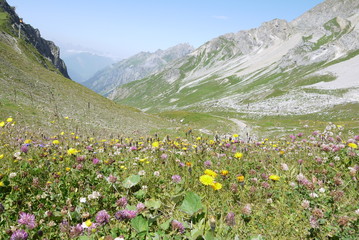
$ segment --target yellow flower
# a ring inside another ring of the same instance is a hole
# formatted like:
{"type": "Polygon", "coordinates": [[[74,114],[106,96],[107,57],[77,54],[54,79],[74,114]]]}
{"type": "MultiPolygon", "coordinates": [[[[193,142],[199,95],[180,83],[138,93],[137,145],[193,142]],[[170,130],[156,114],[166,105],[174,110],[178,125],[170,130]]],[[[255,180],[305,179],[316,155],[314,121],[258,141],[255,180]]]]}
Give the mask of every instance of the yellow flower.
{"type": "Polygon", "coordinates": [[[159,142],[155,141],[157,142],[153,142],[152,144],[152,147],[157,148],[159,147],[159,142]]]}
{"type": "Polygon", "coordinates": [[[200,180],[201,183],[205,185],[213,185],[214,181],[214,178],[208,175],[202,175],[199,180],[200,180]]]}
{"type": "Polygon", "coordinates": [[[192,145],[193,148],[197,148],[199,146],[195,145],[192,145]]]}
{"type": "Polygon", "coordinates": [[[243,182],[245,179],[246,178],[242,175],[236,177],[239,182],[243,182]]]}
{"type": "Polygon", "coordinates": [[[5,122],[3,121],[1,122],[0,123],[0,127],[4,127],[5,126],[5,122]]]}
{"type": "Polygon", "coordinates": [[[90,227],[92,224],[91,220],[89,219],[83,223],[88,227],[90,227]]]}
{"type": "Polygon", "coordinates": [[[67,150],[67,154],[70,155],[76,155],[79,151],[77,149],[71,148],[67,150]]]}
{"type": "Polygon", "coordinates": [[[8,117],[6,121],[10,123],[11,122],[13,121],[13,118],[10,117],[9,119],[8,117]]]}
{"type": "Polygon", "coordinates": [[[354,149],[357,149],[358,148],[357,144],[353,143],[349,143],[348,146],[354,149]]]}
{"type": "Polygon", "coordinates": [[[222,176],[225,176],[229,174],[229,171],[225,170],[222,170],[221,173],[222,176]]]}
{"type": "Polygon", "coordinates": [[[0,159],[3,159],[4,158],[4,154],[1,154],[0,157],[0,159]]]}
{"type": "Polygon", "coordinates": [[[192,163],[190,162],[186,162],[186,166],[191,167],[192,165],[192,163]]]}
{"type": "Polygon", "coordinates": [[[199,140],[197,141],[201,140],[201,137],[197,137],[196,140],[199,140]]]}
{"type": "Polygon", "coordinates": [[[281,178],[279,176],[275,175],[270,175],[269,178],[270,179],[274,181],[277,181],[281,178]]]}
{"type": "Polygon", "coordinates": [[[65,117],[63,118],[65,119],[69,119],[69,117],[67,116],[65,117]]]}
{"type": "Polygon", "coordinates": [[[211,145],[215,144],[215,141],[214,140],[210,140],[209,143],[211,145]]]}
{"type": "Polygon", "coordinates": [[[1,180],[0,182],[0,187],[1,187],[5,186],[3,182],[1,180]]]}
{"type": "Polygon", "coordinates": [[[65,171],[66,170],[68,172],[72,169],[70,167],[66,167],[65,171]]]}
{"type": "Polygon", "coordinates": [[[214,178],[217,176],[217,173],[209,169],[206,169],[204,172],[205,174],[214,178]]]}
{"type": "Polygon", "coordinates": [[[286,152],[282,150],[280,151],[279,152],[280,155],[284,155],[285,153],[286,152]]]}
{"type": "Polygon", "coordinates": [[[218,190],[222,189],[222,185],[223,184],[219,183],[216,182],[211,185],[211,186],[214,190],[218,190]]]}
{"type": "Polygon", "coordinates": [[[32,142],[32,140],[30,139],[28,139],[24,141],[24,144],[28,144],[32,142]]]}
{"type": "Polygon", "coordinates": [[[65,133],[66,132],[61,132],[60,135],[64,135],[65,133]]]}
{"type": "Polygon", "coordinates": [[[235,158],[239,159],[243,157],[243,153],[237,152],[236,152],[234,156],[235,158]]]}
{"type": "Polygon", "coordinates": [[[237,134],[233,134],[234,139],[235,138],[238,138],[240,136],[237,134]]]}
{"type": "Polygon", "coordinates": [[[52,143],[56,145],[58,145],[60,143],[59,140],[53,140],[53,142],[52,143]]]}

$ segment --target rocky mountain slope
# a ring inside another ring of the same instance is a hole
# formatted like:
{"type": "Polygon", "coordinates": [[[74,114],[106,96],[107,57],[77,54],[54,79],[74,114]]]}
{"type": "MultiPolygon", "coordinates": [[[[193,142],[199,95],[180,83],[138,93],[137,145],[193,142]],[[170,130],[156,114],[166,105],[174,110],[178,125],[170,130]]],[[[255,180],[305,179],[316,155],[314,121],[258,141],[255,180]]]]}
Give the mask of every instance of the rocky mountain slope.
{"type": "MultiPolygon", "coordinates": [[[[49,59],[41,54],[28,38],[37,37],[29,35],[25,38],[18,39],[17,31],[14,34],[13,16],[2,8],[7,3],[1,0],[0,17],[0,122],[12,116],[16,122],[20,122],[25,126],[33,131],[45,131],[57,134],[62,131],[86,134],[98,134],[98,138],[104,134],[114,134],[118,135],[125,134],[145,134],[154,129],[166,128],[172,126],[164,120],[141,112],[134,108],[122,106],[111,101],[60,74],[59,71],[49,59]]],[[[24,129],[25,135],[28,129],[24,129]]],[[[33,28],[28,25],[28,29],[33,28]]]]}
{"type": "Polygon", "coordinates": [[[138,81],[121,86],[114,91],[111,98],[119,102],[138,107],[150,112],[170,111],[176,109],[199,111],[217,111],[238,112],[254,116],[263,115],[299,115],[315,113],[324,113],[340,106],[348,113],[352,112],[350,107],[358,106],[359,98],[359,35],[359,2],[355,0],[327,0],[291,22],[277,19],[264,23],[259,28],[224,35],[210,41],[174,63],[166,66],[165,70],[138,81]]]}
{"type": "Polygon", "coordinates": [[[142,52],[131,57],[123,60],[113,65],[98,72],[92,77],[88,81],[84,82],[84,85],[97,92],[103,95],[108,96],[111,98],[112,92],[116,87],[135,80],[141,79],[158,71],[163,70],[166,65],[186,55],[194,49],[189,44],[180,44],[165,50],[158,50],[154,53],[146,52],[142,52]]]}
{"type": "MultiPolygon", "coordinates": [[[[0,8],[4,17],[6,16],[7,21],[8,25],[4,26],[10,32],[14,35],[18,35],[20,32],[20,37],[33,46],[45,59],[50,61],[59,71],[65,77],[69,78],[66,66],[64,62],[60,57],[60,49],[51,41],[46,40],[42,38],[39,30],[34,28],[30,25],[23,22],[16,13],[14,8],[9,5],[5,0],[0,0],[0,8]],[[20,25],[20,31],[18,30],[20,25]],[[21,21],[21,27],[20,24],[20,19],[21,21]]],[[[46,67],[49,67],[44,59],[36,59],[42,64],[46,67]]]]}

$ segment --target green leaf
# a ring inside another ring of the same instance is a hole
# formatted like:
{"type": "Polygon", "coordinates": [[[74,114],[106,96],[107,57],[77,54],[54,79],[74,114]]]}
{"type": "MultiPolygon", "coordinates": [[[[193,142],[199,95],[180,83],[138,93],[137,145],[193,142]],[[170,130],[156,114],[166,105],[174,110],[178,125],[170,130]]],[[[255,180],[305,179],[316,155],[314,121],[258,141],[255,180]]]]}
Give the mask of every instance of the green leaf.
{"type": "Polygon", "coordinates": [[[140,179],[140,175],[132,175],[130,176],[123,181],[123,186],[126,188],[130,188],[138,184],[139,183],[141,178],[140,179]]]}
{"type": "Polygon", "coordinates": [[[90,240],[93,239],[88,236],[81,236],[77,239],[80,240],[90,240]]]}
{"type": "Polygon", "coordinates": [[[138,232],[147,232],[148,230],[148,223],[147,219],[145,219],[142,215],[138,215],[137,217],[131,220],[131,226],[138,232]]]}
{"type": "Polygon", "coordinates": [[[165,231],[170,227],[170,224],[172,220],[172,218],[168,220],[160,225],[160,228],[165,231]]]}
{"type": "Polygon", "coordinates": [[[181,206],[180,205],[180,210],[190,215],[192,215],[201,210],[203,206],[202,205],[200,197],[196,193],[192,192],[187,192],[187,193],[181,206]]]}
{"type": "Polygon", "coordinates": [[[148,208],[157,209],[161,207],[161,202],[160,200],[150,199],[151,200],[146,201],[148,200],[145,201],[145,206],[148,208]]]}

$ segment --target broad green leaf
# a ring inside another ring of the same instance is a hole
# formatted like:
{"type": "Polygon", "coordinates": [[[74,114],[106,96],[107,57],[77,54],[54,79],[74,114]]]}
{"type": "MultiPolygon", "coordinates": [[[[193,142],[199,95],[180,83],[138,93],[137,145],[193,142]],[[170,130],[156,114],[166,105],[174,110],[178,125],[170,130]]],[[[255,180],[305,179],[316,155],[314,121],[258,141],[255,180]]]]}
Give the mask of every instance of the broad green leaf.
{"type": "Polygon", "coordinates": [[[144,232],[148,231],[148,223],[147,219],[145,219],[142,215],[138,215],[137,217],[131,220],[131,226],[138,232],[144,232]]]}
{"type": "Polygon", "coordinates": [[[160,200],[150,199],[151,200],[146,200],[145,202],[145,206],[148,208],[157,209],[161,207],[161,202],[160,200]]]}
{"type": "Polygon", "coordinates": [[[181,206],[180,205],[180,210],[190,215],[192,215],[201,210],[203,206],[202,205],[200,197],[196,193],[192,192],[187,192],[181,206]]]}
{"type": "Polygon", "coordinates": [[[123,181],[123,186],[126,188],[130,188],[136,185],[140,182],[140,175],[132,175],[130,176],[123,181]]]}

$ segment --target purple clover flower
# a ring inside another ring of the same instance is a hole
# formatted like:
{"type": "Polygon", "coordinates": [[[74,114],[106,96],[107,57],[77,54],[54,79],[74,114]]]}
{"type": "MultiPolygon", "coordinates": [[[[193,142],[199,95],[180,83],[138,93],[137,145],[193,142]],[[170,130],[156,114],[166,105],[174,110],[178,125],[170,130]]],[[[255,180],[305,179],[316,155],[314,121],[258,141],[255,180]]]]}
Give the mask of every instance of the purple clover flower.
{"type": "Polygon", "coordinates": [[[145,208],[145,205],[144,204],[140,202],[140,203],[137,204],[136,208],[138,212],[142,212],[145,208]]]}
{"type": "Polygon", "coordinates": [[[176,220],[173,220],[171,224],[172,226],[172,230],[177,230],[182,234],[184,233],[185,229],[182,223],[176,220]]]}
{"type": "Polygon", "coordinates": [[[16,230],[15,233],[14,231],[10,238],[10,240],[26,240],[28,237],[28,233],[25,231],[21,229],[20,230],[16,230]]]}
{"type": "Polygon", "coordinates": [[[81,224],[77,224],[76,226],[72,227],[71,226],[70,233],[70,237],[73,238],[74,238],[82,234],[83,232],[83,226],[82,228],[81,224]]]}
{"type": "Polygon", "coordinates": [[[225,220],[226,224],[229,226],[234,226],[236,224],[235,219],[235,214],[233,212],[229,212],[226,217],[225,220]]]}
{"type": "Polygon", "coordinates": [[[134,210],[120,210],[122,211],[118,211],[115,215],[115,218],[120,221],[132,219],[136,217],[138,212],[134,210]]]}
{"type": "Polygon", "coordinates": [[[31,229],[35,228],[37,224],[36,223],[35,216],[32,214],[30,214],[22,212],[20,214],[20,220],[19,218],[18,223],[25,225],[30,229],[31,229]]]}
{"type": "Polygon", "coordinates": [[[120,199],[116,201],[116,205],[120,207],[124,207],[123,208],[127,206],[128,202],[126,197],[124,197],[120,198],[120,199]]]}
{"type": "Polygon", "coordinates": [[[98,212],[96,216],[96,222],[100,224],[104,224],[103,225],[109,222],[110,218],[110,216],[107,212],[106,210],[102,210],[98,212]]]}
{"type": "Polygon", "coordinates": [[[22,145],[20,150],[22,151],[20,152],[27,153],[29,149],[27,145],[22,145]]]}
{"type": "Polygon", "coordinates": [[[173,175],[172,177],[172,181],[175,183],[177,183],[181,182],[182,179],[180,175],[173,175]]]}

